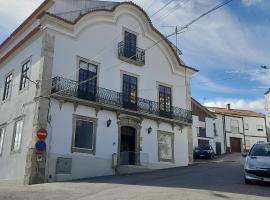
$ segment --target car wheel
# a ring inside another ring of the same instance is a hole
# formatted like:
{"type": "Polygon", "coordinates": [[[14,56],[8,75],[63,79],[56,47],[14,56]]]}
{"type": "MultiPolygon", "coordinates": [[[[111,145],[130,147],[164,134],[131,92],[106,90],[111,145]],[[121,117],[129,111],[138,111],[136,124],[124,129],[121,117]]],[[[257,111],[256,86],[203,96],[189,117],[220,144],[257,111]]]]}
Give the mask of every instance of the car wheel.
{"type": "Polygon", "coordinates": [[[245,178],[245,184],[251,184],[252,182],[252,181],[245,178]]]}

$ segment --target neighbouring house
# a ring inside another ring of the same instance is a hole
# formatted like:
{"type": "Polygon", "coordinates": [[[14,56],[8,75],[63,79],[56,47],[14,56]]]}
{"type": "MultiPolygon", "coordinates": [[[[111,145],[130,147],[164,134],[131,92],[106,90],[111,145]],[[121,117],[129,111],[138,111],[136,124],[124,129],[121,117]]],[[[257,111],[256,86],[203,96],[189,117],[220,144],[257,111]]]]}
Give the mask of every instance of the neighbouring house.
{"type": "Polygon", "coordinates": [[[28,184],[68,180],[107,175],[143,169],[157,169],[186,166],[193,161],[192,122],[190,86],[191,76],[198,71],[184,64],[175,48],[152,24],[150,18],[142,8],[130,2],[116,2],[84,0],[46,0],[31,16],[22,23],[0,47],[0,90],[1,96],[0,113],[0,179],[20,183],[28,184]],[[39,141],[35,133],[42,128],[41,136],[47,130],[48,136],[45,141],[39,141]]]}
{"type": "Polygon", "coordinates": [[[212,146],[214,150],[216,155],[220,155],[225,153],[224,144],[224,139],[222,125],[219,120],[216,120],[216,115],[209,110],[193,98],[192,99],[192,104],[191,102],[192,107],[193,125],[193,148],[194,148],[201,144],[208,144],[212,146]]]}
{"type": "Polygon", "coordinates": [[[265,94],[265,102],[266,118],[266,123],[267,129],[268,141],[270,141],[270,88],[265,94]]]}
{"type": "Polygon", "coordinates": [[[225,148],[227,152],[239,152],[248,151],[255,143],[260,142],[267,142],[266,124],[266,120],[265,115],[253,111],[236,109],[231,108],[229,103],[226,108],[208,107],[209,110],[214,113],[217,117],[216,121],[223,124],[222,128],[224,133],[225,148]]]}

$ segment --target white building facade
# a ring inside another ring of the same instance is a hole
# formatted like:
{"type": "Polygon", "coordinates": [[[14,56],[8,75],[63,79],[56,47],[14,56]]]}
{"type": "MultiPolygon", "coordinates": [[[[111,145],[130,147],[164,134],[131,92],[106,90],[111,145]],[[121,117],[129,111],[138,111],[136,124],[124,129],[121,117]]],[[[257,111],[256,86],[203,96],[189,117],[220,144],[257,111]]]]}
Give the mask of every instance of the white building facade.
{"type": "Polygon", "coordinates": [[[47,0],[1,46],[0,55],[0,78],[3,97],[0,107],[0,179],[26,184],[77,179],[96,176],[111,175],[121,171],[121,166],[139,166],[139,168],[156,169],[185,166],[192,162],[192,124],[190,86],[190,78],[197,70],[184,65],[177,53],[168,41],[153,27],[147,14],[135,4],[81,0],[77,1],[57,0],[47,0]],[[36,152],[35,147],[37,139],[35,133],[39,128],[44,128],[49,132],[46,141],[47,148],[45,152],[36,152]],[[184,86],[179,89],[178,85],[184,86]]]}
{"type": "Polygon", "coordinates": [[[266,119],[264,115],[262,114],[246,110],[232,109],[228,103],[227,108],[207,108],[211,111],[216,114],[218,123],[222,125],[224,134],[224,142],[225,148],[227,152],[239,152],[248,151],[255,143],[260,142],[267,142],[267,138],[266,119]]]}
{"type": "Polygon", "coordinates": [[[199,102],[192,98],[192,107],[193,127],[192,125],[193,131],[193,148],[197,147],[199,144],[203,145],[207,144],[212,146],[216,155],[220,155],[225,153],[224,143],[224,139],[222,122],[210,111],[205,107],[199,103],[199,102]]]}

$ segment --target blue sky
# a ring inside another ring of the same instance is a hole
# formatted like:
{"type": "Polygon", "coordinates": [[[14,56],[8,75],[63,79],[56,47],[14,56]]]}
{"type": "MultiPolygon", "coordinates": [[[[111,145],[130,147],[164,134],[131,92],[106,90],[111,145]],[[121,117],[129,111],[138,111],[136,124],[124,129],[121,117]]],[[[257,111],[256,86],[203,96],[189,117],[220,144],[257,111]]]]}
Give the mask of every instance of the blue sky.
{"type": "MultiPolygon", "coordinates": [[[[260,69],[261,65],[270,66],[270,11],[270,0],[234,0],[232,3],[210,14],[194,24],[185,32],[179,35],[179,47],[183,53],[182,58],[187,65],[197,68],[201,71],[193,77],[192,84],[192,96],[202,103],[209,106],[224,106],[228,103],[231,103],[233,108],[249,109],[264,112],[264,93],[270,86],[270,71],[260,69]]],[[[164,9],[152,18],[154,25],[165,35],[171,33],[174,29],[165,26],[183,25],[218,4],[221,0],[175,0],[164,9]]],[[[43,1],[41,0],[0,0],[0,43],[43,1]]],[[[134,0],[134,2],[141,6],[147,11],[150,16],[162,7],[168,0],[134,0]]],[[[171,37],[172,41],[175,42],[175,37],[171,37]]]]}

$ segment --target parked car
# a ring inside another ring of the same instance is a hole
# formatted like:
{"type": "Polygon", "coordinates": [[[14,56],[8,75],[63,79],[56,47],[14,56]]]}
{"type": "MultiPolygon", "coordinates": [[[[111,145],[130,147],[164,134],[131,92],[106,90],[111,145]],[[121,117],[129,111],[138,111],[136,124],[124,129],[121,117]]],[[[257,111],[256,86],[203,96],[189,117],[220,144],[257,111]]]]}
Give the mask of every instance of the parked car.
{"type": "Polygon", "coordinates": [[[257,181],[270,182],[270,143],[255,143],[249,152],[246,156],[245,167],[245,173],[244,180],[245,178],[245,183],[248,184],[252,183],[252,181],[257,181]]]}
{"type": "Polygon", "coordinates": [[[194,157],[195,159],[199,158],[202,158],[213,159],[215,154],[213,149],[211,145],[197,145],[199,146],[195,148],[194,151],[194,157]]]}

